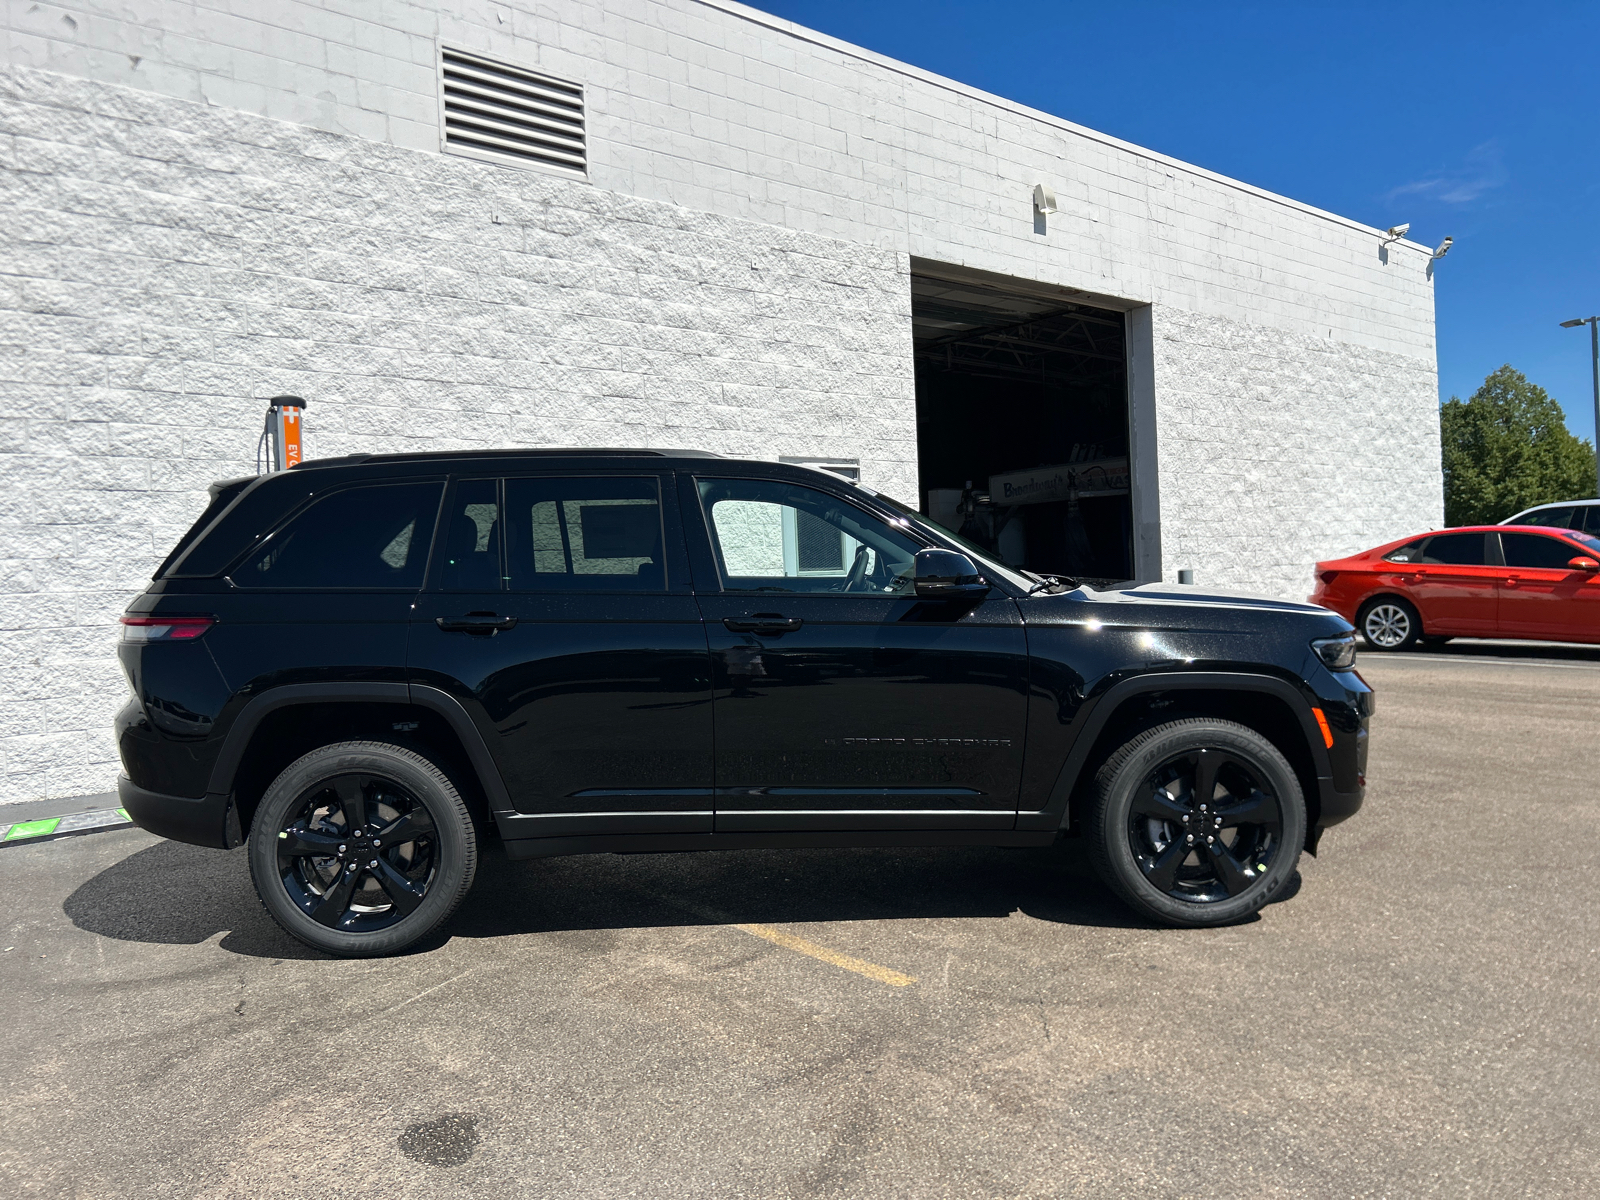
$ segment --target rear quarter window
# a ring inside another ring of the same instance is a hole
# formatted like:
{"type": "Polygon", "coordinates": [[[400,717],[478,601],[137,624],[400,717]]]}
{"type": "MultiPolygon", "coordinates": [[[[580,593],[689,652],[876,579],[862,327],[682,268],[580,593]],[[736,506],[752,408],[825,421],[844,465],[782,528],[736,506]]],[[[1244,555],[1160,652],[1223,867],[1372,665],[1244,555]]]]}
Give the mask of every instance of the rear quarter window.
{"type": "Polygon", "coordinates": [[[235,586],[252,589],[420,589],[443,488],[442,481],[348,487],[319,498],[270,536],[229,575],[235,586]]]}

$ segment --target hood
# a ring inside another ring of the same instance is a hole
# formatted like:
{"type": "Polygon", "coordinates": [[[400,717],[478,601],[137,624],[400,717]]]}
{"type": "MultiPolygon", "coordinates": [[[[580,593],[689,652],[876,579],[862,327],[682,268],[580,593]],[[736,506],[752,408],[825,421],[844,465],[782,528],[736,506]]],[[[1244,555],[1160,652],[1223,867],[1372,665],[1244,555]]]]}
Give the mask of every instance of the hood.
{"type": "Polygon", "coordinates": [[[1082,588],[1084,598],[1094,601],[1194,605],[1301,613],[1317,615],[1328,614],[1328,609],[1304,602],[1282,600],[1238,590],[1172,583],[1132,581],[1124,585],[1102,589],[1082,588]]]}

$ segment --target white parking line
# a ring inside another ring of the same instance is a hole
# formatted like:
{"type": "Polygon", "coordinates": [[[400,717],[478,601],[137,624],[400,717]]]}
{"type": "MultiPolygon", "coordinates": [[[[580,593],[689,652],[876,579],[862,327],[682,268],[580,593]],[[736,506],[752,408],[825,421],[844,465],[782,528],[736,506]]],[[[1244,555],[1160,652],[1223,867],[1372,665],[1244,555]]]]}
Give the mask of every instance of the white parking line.
{"type": "Polygon", "coordinates": [[[1560,669],[1593,670],[1600,669],[1600,661],[1591,663],[1554,661],[1535,659],[1510,659],[1481,656],[1441,656],[1422,654],[1390,653],[1379,655],[1370,653],[1360,659],[1358,669],[1378,663],[1393,661],[1429,664],[1447,663],[1499,665],[1560,669]]]}

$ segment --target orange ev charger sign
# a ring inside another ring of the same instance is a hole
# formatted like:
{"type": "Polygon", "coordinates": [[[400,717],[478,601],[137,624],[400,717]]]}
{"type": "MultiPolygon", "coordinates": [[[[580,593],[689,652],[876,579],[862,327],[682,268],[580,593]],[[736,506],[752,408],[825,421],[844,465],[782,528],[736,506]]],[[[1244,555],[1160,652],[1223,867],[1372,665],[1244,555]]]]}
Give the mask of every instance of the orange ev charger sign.
{"type": "Polygon", "coordinates": [[[277,408],[276,445],[277,470],[282,470],[294,467],[302,461],[303,409],[292,406],[285,406],[277,408]]]}

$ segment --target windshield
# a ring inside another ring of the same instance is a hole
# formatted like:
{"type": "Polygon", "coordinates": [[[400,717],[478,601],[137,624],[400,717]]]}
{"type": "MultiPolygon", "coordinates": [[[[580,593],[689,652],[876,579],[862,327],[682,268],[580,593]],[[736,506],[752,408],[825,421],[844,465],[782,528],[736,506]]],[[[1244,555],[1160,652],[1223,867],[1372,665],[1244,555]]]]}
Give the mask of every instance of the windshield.
{"type": "Polygon", "coordinates": [[[1013,585],[1025,591],[1031,590],[1038,581],[1038,577],[1032,577],[999,561],[988,551],[950,531],[909,506],[882,493],[871,492],[877,499],[895,509],[914,527],[938,540],[950,542],[960,547],[982,567],[993,572],[1013,585]]]}

